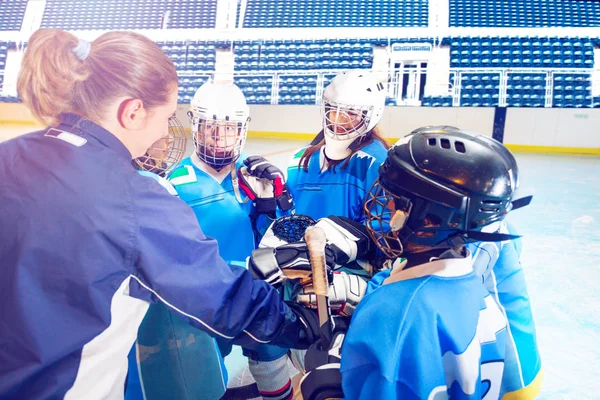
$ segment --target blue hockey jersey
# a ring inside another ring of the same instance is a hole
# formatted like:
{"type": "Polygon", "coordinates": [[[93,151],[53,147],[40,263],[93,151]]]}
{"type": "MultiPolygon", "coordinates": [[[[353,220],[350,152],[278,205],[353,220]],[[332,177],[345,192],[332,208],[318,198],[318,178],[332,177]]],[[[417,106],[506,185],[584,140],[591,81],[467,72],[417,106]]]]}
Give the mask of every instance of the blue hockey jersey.
{"type": "Polygon", "coordinates": [[[68,113],[59,127],[21,136],[0,144],[0,257],[2,264],[0,315],[0,398],[7,399],[107,399],[123,398],[128,353],[150,302],[162,302],[200,329],[249,347],[272,340],[276,344],[293,345],[299,334],[299,323],[289,308],[282,303],[277,292],[264,282],[254,280],[246,269],[225,264],[219,255],[217,242],[205,237],[189,207],[155,182],[138,174],[131,165],[131,154],[115,136],[98,125],[68,113]]]}
{"type": "MultiPolygon", "coordinates": [[[[483,277],[485,287],[497,302],[508,321],[505,368],[501,392],[502,398],[508,400],[530,400],[536,398],[540,391],[543,378],[543,372],[536,337],[536,333],[529,296],[526,285],[524,273],[520,261],[521,244],[519,239],[506,242],[491,242],[475,243],[468,245],[475,259],[474,268],[477,274],[483,277]]],[[[516,234],[515,228],[504,222],[494,229],[504,233],[516,234]]]]}
{"type": "MultiPolygon", "coordinates": [[[[139,328],[136,346],[129,356],[129,369],[125,396],[126,400],[144,399],[149,400],[160,400],[168,398],[204,400],[220,399],[227,389],[227,372],[215,340],[205,332],[191,325],[177,313],[162,303],[151,304],[139,328]]],[[[138,173],[156,181],[171,194],[177,196],[177,192],[168,180],[153,173],[139,170],[138,173]]]]}
{"type": "MultiPolygon", "coordinates": [[[[227,173],[222,182],[218,182],[211,176],[198,167],[200,161],[195,154],[181,161],[179,167],[170,175],[169,180],[177,191],[181,199],[191,207],[199,222],[204,233],[217,241],[221,255],[226,261],[240,265],[245,265],[245,261],[255,247],[255,243],[251,221],[249,216],[252,208],[252,204],[243,192],[239,192],[242,203],[237,200],[231,175],[227,173]]],[[[236,165],[236,170],[244,164],[241,156],[236,165]]]]}
{"type": "Polygon", "coordinates": [[[506,320],[493,299],[481,284],[480,278],[472,271],[472,258],[440,259],[404,270],[386,271],[377,274],[369,284],[369,291],[356,309],[342,348],[341,368],[345,398],[354,400],[369,399],[431,399],[435,398],[468,399],[498,399],[503,371],[506,334],[506,320]]]}
{"type": "Polygon", "coordinates": [[[344,216],[360,222],[364,220],[363,211],[363,206],[366,195],[377,178],[379,166],[384,162],[387,155],[387,151],[382,143],[375,140],[353,155],[345,170],[340,163],[334,170],[328,169],[321,172],[321,167],[325,161],[323,150],[314,154],[310,159],[307,173],[298,164],[306,148],[301,149],[295,153],[288,169],[287,185],[294,199],[296,213],[310,215],[314,220],[332,215],[344,216]]]}

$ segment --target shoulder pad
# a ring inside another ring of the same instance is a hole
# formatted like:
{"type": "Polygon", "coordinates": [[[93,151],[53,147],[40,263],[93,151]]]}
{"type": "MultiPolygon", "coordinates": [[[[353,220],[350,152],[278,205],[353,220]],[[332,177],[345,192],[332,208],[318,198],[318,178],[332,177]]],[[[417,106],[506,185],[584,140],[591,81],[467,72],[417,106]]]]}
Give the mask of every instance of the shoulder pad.
{"type": "Polygon", "coordinates": [[[174,186],[178,186],[197,182],[197,177],[195,172],[193,166],[189,165],[185,165],[178,168],[172,172],[169,176],[169,182],[174,186]]]}
{"type": "Polygon", "coordinates": [[[154,173],[146,171],[141,170],[137,170],[138,174],[154,179],[156,181],[172,195],[177,196],[178,196],[178,194],[171,183],[166,179],[154,173]]]}
{"type": "Polygon", "coordinates": [[[299,160],[307,149],[308,148],[302,148],[294,154],[293,158],[294,160],[298,159],[299,160]]]}
{"type": "Polygon", "coordinates": [[[158,180],[157,178],[158,183],[166,189],[171,195],[178,196],[178,194],[174,187],[173,186],[166,178],[158,176],[158,180]]]}
{"type": "Polygon", "coordinates": [[[288,168],[297,168],[299,163],[300,158],[302,157],[307,148],[302,148],[293,155],[288,166],[288,168]]]}

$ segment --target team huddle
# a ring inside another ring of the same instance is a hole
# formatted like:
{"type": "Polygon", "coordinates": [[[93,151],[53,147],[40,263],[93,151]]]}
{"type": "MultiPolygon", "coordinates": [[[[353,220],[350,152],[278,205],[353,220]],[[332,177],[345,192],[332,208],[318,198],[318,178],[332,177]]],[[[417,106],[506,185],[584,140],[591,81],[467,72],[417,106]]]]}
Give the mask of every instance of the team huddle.
{"type": "Polygon", "coordinates": [[[336,76],[321,97],[322,129],[308,145],[295,151],[286,174],[262,156],[243,154],[250,118],[244,95],[236,85],[207,82],[195,94],[188,111],[194,147],[191,157],[185,158],[186,134],[177,119],[178,75],[174,63],[148,37],[132,32],[106,32],[90,43],[58,29],[40,29],[30,37],[17,83],[20,100],[46,128],[0,143],[0,251],[3,278],[0,282],[0,399],[196,399],[396,399],[535,399],[543,378],[530,302],[520,261],[521,243],[516,230],[505,220],[509,212],[528,205],[532,197],[516,198],[520,172],[513,154],[498,141],[446,125],[387,133],[402,138],[390,147],[379,128],[385,105],[385,88],[369,71],[351,70],[336,76]],[[233,385],[225,365],[234,345],[242,347],[253,381],[233,385]],[[313,241],[304,236],[314,236],[322,243],[317,258],[313,241]]]}
{"type": "MultiPolygon", "coordinates": [[[[509,212],[528,204],[531,198],[513,199],[520,175],[513,155],[500,142],[446,125],[418,128],[389,148],[377,125],[383,115],[385,96],[381,86],[368,71],[351,71],[338,75],[324,91],[322,102],[323,129],[308,146],[295,151],[286,175],[263,157],[242,154],[250,117],[243,93],[233,84],[206,83],[197,91],[188,111],[195,153],[180,162],[182,130],[171,129],[169,138],[162,141],[163,152],[154,157],[151,150],[135,163],[141,173],[151,176],[192,208],[205,234],[217,240],[221,256],[230,264],[247,265],[254,276],[277,288],[282,298],[300,312],[317,308],[310,277],[311,268],[303,232],[310,224],[323,228],[327,237],[327,263],[330,273],[329,303],[334,337],[326,348],[315,342],[306,352],[267,344],[242,349],[261,397],[271,399],[290,399],[300,391],[305,399],[345,398],[418,399],[531,399],[538,395],[542,374],[530,304],[520,263],[520,239],[504,219],[509,212]],[[294,388],[287,358],[302,374],[299,387],[294,388]]],[[[146,398],[219,398],[227,388],[227,372],[221,359],[231,352],[231,343],[192,327],[161,302],[151,306],[139,330],[137,345],[139,368],[146,398]],[[195,337],[193,346],[147,351],[178,337],[195,337]],[[166,368],[174,376],[165,380],[166,368]]]]}

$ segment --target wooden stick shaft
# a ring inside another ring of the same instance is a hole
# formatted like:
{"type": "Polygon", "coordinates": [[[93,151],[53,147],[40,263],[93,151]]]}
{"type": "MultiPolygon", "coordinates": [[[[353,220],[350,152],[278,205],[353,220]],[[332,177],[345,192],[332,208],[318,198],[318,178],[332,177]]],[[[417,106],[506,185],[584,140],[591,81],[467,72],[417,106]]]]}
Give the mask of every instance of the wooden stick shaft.
{"type": "Polygon", "coordinates": [[[325,251],[326,239],[324,231],[320,227],[312,226],[307,229],[305,235],[305,239],[308,248],[312,272],[313,286],[317,301],[317,308],[321,333],[322,344],[324,348],[328,348],[331,337],[330,326],[330,311],[328,301],[328,289],[327,268],[325,258],[325,251]]]}

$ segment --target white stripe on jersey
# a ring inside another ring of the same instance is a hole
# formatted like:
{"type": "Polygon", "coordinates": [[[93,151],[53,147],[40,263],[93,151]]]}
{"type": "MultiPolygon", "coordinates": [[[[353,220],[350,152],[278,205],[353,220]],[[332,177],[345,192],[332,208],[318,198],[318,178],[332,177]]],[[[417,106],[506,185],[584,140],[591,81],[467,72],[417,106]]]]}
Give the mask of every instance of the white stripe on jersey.
{"type": "Polygon", "coordinates": [[[148,302],[129,296],[128,291],[131,277],[127,277],[121,284],[112,297],[110,310],[111,316],[110,325],[102,332],[83,347],[79,366],[73,386],[65,394],[64,400],[80,400],[123,399],[125,379],[128,369],[127,355],[136,339],[138,328],[142,321],[149,306],[148,302]]]}
{"type": "Polygon", "coordinates": [[[520,359],[514,338],[511,330],[510,323],[508,319],[506,311],[502,304],[500,303],[498,295],[497,282],[495,274],[492,268],[490,274],[493,284],[494,291],[492,294],[499,308],[504,316],[508,320],[507,327],[507,342],[510,342],[515,353],[515,357],[517,364],[520,382],[521,382],[521,388],[525,387],[524,379],[520,359]]]}

